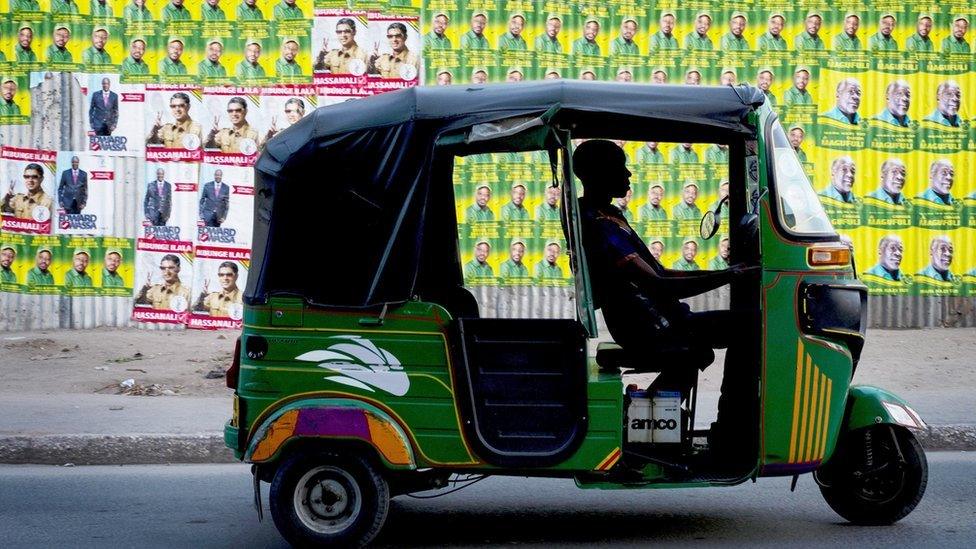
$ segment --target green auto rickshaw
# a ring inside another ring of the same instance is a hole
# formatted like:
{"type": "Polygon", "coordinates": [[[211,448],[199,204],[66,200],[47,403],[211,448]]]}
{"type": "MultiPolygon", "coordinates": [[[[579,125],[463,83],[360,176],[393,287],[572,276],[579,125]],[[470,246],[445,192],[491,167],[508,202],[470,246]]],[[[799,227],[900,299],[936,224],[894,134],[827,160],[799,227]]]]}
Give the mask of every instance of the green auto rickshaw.
{"type": "Polygon", "coordinates": [[[756,88],[644,85],[560,80],[515,84],[414,88],[322,108],[272,139],[257,164],[252,275],[247,282],[243,331],[226,381],[235,391],[233,417],[225,426],[225,444],[252,467],[257,503],[262,482],[270,482],[270,506],[277,529],[294,545],[369,543],[383,525],[392,496],[446,487],[454,475],[506,475],[573,478],[580,488],[620,489],[731,486],[757,477],[814,474],[828,504],[844,518],[856,524],[890,524],[909,514],[921,499],[927,482],[927,459],[912,432],[926,426],[906,402],[883,389],[851,384],[864,342],[867,290],[857,279],[850,251],[833,230],[776,115],[756,88]],[[749,320],[727,352],[717,423],[710,429],[694,430],[695,396],[625,390],[623,372],[655,372],[667,367],[705,368],[700,356],[647,352],[635,356],[608,342],[588,353],[588,341],[598,336],[572,169],[573,140],[589,138],[727,144],[729,194],[701,219],[701,239],[722,231],[731,241],[731,262],[756,266],[755,273],[730,285],[730,308],[749,320]],[[547,186],[559,188],[561,225],[575,285],[575,319],[483,318],[462,276],[453,174],[459,159],[474,154],[538,151],[550,162],[547,186]]]}

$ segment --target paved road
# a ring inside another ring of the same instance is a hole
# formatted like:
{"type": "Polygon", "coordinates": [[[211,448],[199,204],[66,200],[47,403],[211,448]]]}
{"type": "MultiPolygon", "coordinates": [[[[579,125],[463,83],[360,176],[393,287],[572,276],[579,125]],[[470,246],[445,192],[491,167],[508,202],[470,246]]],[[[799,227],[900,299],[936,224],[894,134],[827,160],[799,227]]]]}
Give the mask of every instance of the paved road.
{"type": "MultiPolygon", "coordinates": [[[[796,493],[789,493],[789,478],[766,479],[733,488],[653,491],[581,491],[569,481],[493,477],[459,493],[431,500],[399,498],[392,503],[392,516],[378,542],[379,546],[470,546],[524,544],[544,546],[628,546],[697,544],[751,546],[845,546],[974,547],[976,537],[976,455],[965,453],[934,453],[929,455],[931,484],[917,511],[893,527],[853,527],[844,523],[825,505],[809,475],[800,480],[796,493]]],[[[0,538],[2,547],[285,547],[269,518],[259,524],[250,503],[250,479],[246,467],[237,465],[99,467],[0,466],[0,538]]]]}

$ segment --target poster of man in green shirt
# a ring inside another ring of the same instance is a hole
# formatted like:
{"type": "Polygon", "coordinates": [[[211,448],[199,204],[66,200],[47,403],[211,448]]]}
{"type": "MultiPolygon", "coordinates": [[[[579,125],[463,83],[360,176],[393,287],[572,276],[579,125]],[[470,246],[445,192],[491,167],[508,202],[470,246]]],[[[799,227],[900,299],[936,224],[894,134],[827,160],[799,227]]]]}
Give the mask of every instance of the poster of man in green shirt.
{"type": "Polygon", "coordinates": [[[484,35],[488,22],[487,14],[483,11],[476,11],[472,13],[470,24],[470,29],[461,36],[460,43],[461,49],[468,50],[489,50],[491,48],[488,38],[484,35]]]}
{"type": "MultiPolygon", "coordinates": [[[[91,37],[91,45],[82,52],[82,60],[89,69],[100,69],[105,70],[115,63],[109,49],[110,34],[108,26],[100,25],[94,28],[91,37]]],[[[117,51],[121,46],[116,35],[112,40],[112,46],[117,51]]]]}
{"type": "Polygon", "coordinates": [[[544,285],[563,280],[564,277],[562,268],[558,263],[561,251],[561,246],[559,242],[554,241],[550,241],[546,243],[544,250],[544,257],[534,266],[533,275],[537,282],[544,285]]]}
{"type": "Polygon", "coordinates": [[[951,194],[951,190],[954,184],[954,178],[955,170],[954,166],[950,160],[946,158],[940,158],[931,163],[929,170],[929,181],[928,186],[924,192],[915,198],[926,203],[941,206],[952,206],[956,204],[956,200],[951,194]]]}
{"type": "Polygon", "coordinates": [[[948,235],[940,235],[933,238],[930,243],[929,249],[930,263],[921,271],[916,274],[916,281],[919,281],[919,277],[936,282],[954,282],[957,278],[955,274],[950,270],[954,255],[954,247],[952,242],[948,235]]]}
{"type": "Polygon", "coordinates": [[[490,222],[495,220],[495,215],[489,205],[492,193],[490,186],[483,184],[476,187],[474,198],[474,203],[465,210],[465,222],[469,223],[476,222],[490,222]]]}
{"type": "Polygon", "coordinates": [[[823,20],[822,16],[819,12],[811,11],[807,15],[804,21],[804,31],[796,36],[794,40],[794,46],[797,51],[804,52],[824,51],[825,47],[824,43],[819,34],[823,20]]]}
{"type": "Polygon", "coordinates": [[[494,270],[488,262],[491,246],[487,240],[479,240],[474,247],[474,257],[463,266],[463,275],[466,282],[479,282],[484,283],[486,279],[494,278],[494,270]]]}
{"type": "Polygon", "coordinates": [[[19,283],[17,274],[14,270],[14,263],[17,253],[16,247],[13,244],[3,243],[0,246],[0,286],[15,285],[19,283]]]}
{"type": "Polygon", "coordinates": [[[730,246],[730,240],[728,236],[722,236],[719,242],[719,248],[718,253],[715,257],[711,259],[708,265],[708,270],[721,270],[729,268],[730,246]]]}
{"type": "Polygon", "coordinates": [[[768,17],[767,32],[760,36],[757,42],[757,48],[761,51],[785,51],[788,49],[786,40],[782,35],[782,31],[785,25],[785,19],[784,15],[778,12],[774,12],[768,17]]]}
{"type": "Polygon", "coordinates": [[[897,42],[892,35],[896,25],[896,19],[893,13],[884,13],[879,20],[879,25],[878,32],[870,37],[868,41],[868,49],[872,52],[891,52],[898,51],[899,47],[897,42]]]}
{"type": "Polygon", "coordinates": [[[275,62],[275,73],[278,78],[290,79],[294,79],[302,77],[303,73],[302,67],[298,59],[300,52],[300,44],[297,38],[293,38],[289,37],[284,39],[281,45],[280,54],[279,58],[275,62]]]}
{"type": "Polygon", "coordinates": [[[545,28],[545,32],[536,37],[534,44],[535,51],[541,53],[546,53],[559,54],[563,53],[563,48],[559,39],[559,35],[562,29],[562,18],[557,14],[550,14],[547,18],[545,28]]]}
{"type": "Polygon", "coordinates": [[[722,36],[720,43],[720,47],[724,52],[746,51],[752,49],[744,34],[747,27],[747,18],[744,12],[737,11],[733,13],[729,21],[729,32],[722,36]]]}
{"type": "Polygon", "coordinates": [[[638,32],[638,23],[636,19],[631,17],[625,17],[621,23],[619,35],[611,41],[610,48],[610,54],[615,56],[626,55],[631,55],[636,56],[641,54],[639,45],[634,39],[638,32]]]}
{"type": "Polygon", "coordinates": [[[227,20],[226,13],[220,5],[221,0],[205,0],[201,7],[201,21],[208,22],[225,21],[227,20]]]}
{"type": "Polygon", "coordinates": [[[872,276],[883,280],[902,283],[904,276],[900,269],[903,258],[904,250],[904,245],[902,240],[897,234],[889,234],[882,237],[878,244],[878,262],[862,274],[872,276]]]}
{"type": "Polygon", "coordinates": [[[858,112],[861,102],[861,86],[859,81],[854,78],[845,78],[838,83],[835,94],[835,105],[832,109],[821,114],[821,117],[831,119],[839,122],[853,125],[857,125],[861,123],[861,118],[858,112]]]}
{"type": "Polygon", "coordinates": [[[784,95],[784,102],[787,107],[794,106],[814,105],[814,99],[808,88],[810,80],[810,70],[804,66],[800,66],[795,69],[793,77],[793,85],[784,95]]]}
{"type": "Polygon", "coordinates": [[[253,83],[266,77],[266,72],[264,68],[260,63],[260,59],[262,51],[262,47],[259,41],[252,39],[246,41],[244,53],[244,58],[238,64],[235,69],[235,75],[240,83],[253,83]]]}
{"type": "Polygon", "coordinates": [[[954,17],[951,30],[951,35],[944,38],[942,42],[942,52],[949,54],[967,54],[971,53],[970,45],[965,37],[969,26],[969,19],[965,16],[959,15],[954,17]]]}
{"type": "Polygon", "coordinates": [[[158,71],[160,78],[164,81],[173,77],[181,76],[185,76],[189,74],[187,65],[181,60],[185,49],[184,44],[184,39],[180,37],[170,37],[167,44],[166,56],[159,62],[158,71]]]}
{"type": "Polygon", "coordinates": [[[208,41],[205,52],[205,58],[198,63],[198,74],[200,78],[206,81],[212,79],[223,79],[227,77],[227,72],[225,67],[221,61],[224,49],[223,42],[219,39],[214,38],[208,41]]]}
{"type": "Polygon", "coordinates": [[[530,282],[530,274],[528,269],[523,260],[526,250],[526,245],[524,239],[516,238],[511,241],[509,248],[509,258],[502,263],[499,268],[499,274],[504,282],[513,283],[526,283],[530,282]]]}
{"type": "Polygon", "coordinates": [[[906,41],[906,50],[910,52],[916,52],[929,53],[934,51],[933,43],[930,36],[933,25],[932,15],[926,13],[922,13],[918,15],[916,26],[916,32],[911,35],[906,41]]]}
{"type": "Polygon", "coordinates": [[[241,0],[235,11],[236,19],[238,21],[262,21],[266,20],[262,11],[258,5],[256,0],[241,0]]]}
{"type": "Polygon", "coordinates": [[[602,55],[602,51],[598,41],[600,29],[600,22],[595,18],[589,17],[584,23],[582,36],[574,41],[572,47],[572,54],[579,56],[598,56],[602,55]]]}
{"type": "Polygon", "coordinates": [[[168,0],[161,11],[161,22],[168,23],[183,21],[191,21],[192,17],[190,11],[185,5],[185,0],[168,0]]]}
{"type": "Polygon", "coordinates": [[[520,13],[513,13],[508,20],[508,31],[501,35],[498,40],[498,45],[497,49],[500,51],[528,51],[528,46],[522,34],[525,27],[525,16],[520,13]]]}
{"type": "Polygon", "coordinates": [[[28,122],[29,113],[29,94],[19,93],[21,86],[16,77],[3,77],[0,86],[0,124],[24,124],[28,122]],[[20,104],[26,101],[27,105],[20,104]],[[19,98],[18,95],[25,96],[19,98]],[[27,107],[26,112],[24,107],[27,107]]]}
{"type": "Polygon", "coordinates": [[[805,131],[803,127],[799,125],[793,125],[789,128],[788,137],[790,144],[801,163],[807,163],[807,156],[805,152],[802,148],[802,144],[805,136],[805,131]]]}
{"type": "Polygon", "coordinates": [[[860,24],[860,18],[858,14],[849,11],[845,16],[843,28],[843,32],[835,36],[833,40],[833,51],[840,53],[854,52],[862,50],[861,41],[857,34],[860,24]]]}
{"type": "Polygon", "coordinates": [[[35,65],[39,63],[39,58],[33,46],[34,36],[34,30],[32,24],[21,24],[18,30],[17,43],[14,47],[14,55],[12,61],[25,68],[30,68],[30,65],[35,65]]]}
{"type": "Polygon", "coordinates": [[[558,222],[560,218],[559,200],[560,194],[560,187],[547,186],[545,192],[545,198],[542,204],[538,205],[536,209],[536,220],[540,222],[558,222]]]}
{"type": "Polygon", "coordinates": [[[526,187],[521,183],[514,183],[511,188],[511,198],[509,202],[504,205],[501,210],[501,217],[502,221],[510,222],[531,221],[530,213],[524,205],[526,194],[526,187]]]}
{"type": "Polygon", "coordinates": [[[672,264],[672,269],[682,271],[697,271],[701,269],[696,260],[698,254],[699,244],[693,239],[688,239],[682,244],[681,257],[672,264]]]}
{"type": "Polygon", "coordinates": [[[35,259],[35,266],[28,271],[27,276],[26,283],[28,287],[47,286],[55,286],[55,281],[54,276],[51,270],[53,255],[50,247],[46,246],[39,246],[36,252],[35,259]]]}
{"type": "Polygon", "coordinates": [[[677,220],[694,220],[696,221],[701,219],[702,213],[696,202],[699,195],[699,188],[696,182],[692,180],[687,180],[683,187],[681,201],[672,209],[672,217],[677,220]]]}
{"type": "Polygon", "coordinates": [[[66,289],[81,288],[93,288],[93,283],[92,277],[87,273],[87,269],[90,262],[90,255],[87,249],[80,248],[74,250],[72,258],[72,266],[65,275],[64,285],[66,289]]]}
{"type": "Polygon", "coordinates": [[[57,24],[54,31],[52,44],[47,49],[45,58],[46,62],[54,68],[70,69],[76,63],[73,51],[75,45],[70,43],[71,31],[67,25],[63,24],[57,24]]]}
{"type": "Polygon", "coordinates": [[[273,10],[273,17],[275,21],[294,20],[300,20],[305,18],[305,15],[302,10],[297,4],[297,0],[280,0],[275,6],[273,10]]]}
{"type": "Polygon", "coordinates": [[[451,40],[446,34],[450,21],[449,15],[443,11],[436,12],[431,20],[431,30],[423,37],[423,47],[425,51],[444,50],[448,50],[452,49],[452,44],[451,40]]]}
{"type": "Polygon", "coordinates": [[[653,53],[665,50],[677,50],[679,46],[676,38],[673,33],[677,19],[672,11],[662,11],[659,21],[659,29],[651,36],[649,46],[649,51],[653,53]]]}
{"type": "Polygon", "coordinates": [[[101,277],[101,288],[122,288],[126,287],[126,282],[120,271],[123,260],[121,250],[117,249],[107,249],[104,256],[101,277]]]}
{"type": "Polygon", "coordinates": [[[712,19],[710,14],[706,12],[700,12],[695,19],[695,29],[687,35],[684,40],[684,48],[691,51],[709,51],[713,50],[713,44],[711,38],[707,35],[712,23],[712,19]]]}

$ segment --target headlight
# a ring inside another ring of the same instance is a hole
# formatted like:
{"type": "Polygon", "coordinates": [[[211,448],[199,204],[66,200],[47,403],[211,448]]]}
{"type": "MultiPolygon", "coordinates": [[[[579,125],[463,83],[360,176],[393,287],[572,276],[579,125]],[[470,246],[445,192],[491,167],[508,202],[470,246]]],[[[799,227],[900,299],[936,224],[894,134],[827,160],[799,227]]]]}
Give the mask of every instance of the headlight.
{"type": "Polygon", "coordinates": [[[926,425],[921,419],[917,412],[907,406],[895,403],[887,402],[883,401],[882,404],[891,416],[894,421],[899,424],[912,429],[927,429],[926,425]]]}

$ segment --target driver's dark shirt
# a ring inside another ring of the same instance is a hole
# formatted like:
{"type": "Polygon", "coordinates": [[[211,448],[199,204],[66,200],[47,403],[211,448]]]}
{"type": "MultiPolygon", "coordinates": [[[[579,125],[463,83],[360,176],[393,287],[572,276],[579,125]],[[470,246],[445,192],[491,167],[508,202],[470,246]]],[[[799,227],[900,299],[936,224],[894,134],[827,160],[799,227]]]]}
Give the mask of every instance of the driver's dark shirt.
{"type": "Polygon", "coordinates": [[[611,204],[592,205],[584,197],[579,200],[581,216],[582,237],[593,294],[594,307],[604,309],[604,317],[613,316],[620,310],[632,313],[634,308],[652,307],[666,315],[679,305],[678,299],[665,295],[647,295],[628,277],[625,265],[629,258],[636,255],[642,259],[663,277],[664,268],[653,256],[640,237],[624,218],[620,210],[611,204]]]}

